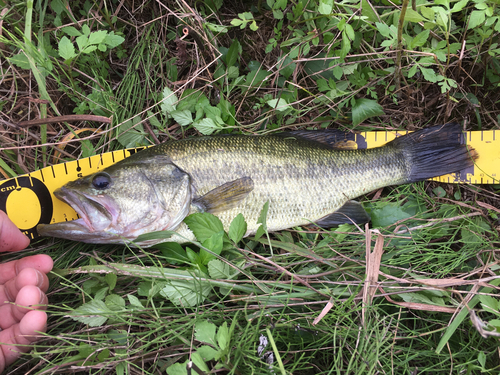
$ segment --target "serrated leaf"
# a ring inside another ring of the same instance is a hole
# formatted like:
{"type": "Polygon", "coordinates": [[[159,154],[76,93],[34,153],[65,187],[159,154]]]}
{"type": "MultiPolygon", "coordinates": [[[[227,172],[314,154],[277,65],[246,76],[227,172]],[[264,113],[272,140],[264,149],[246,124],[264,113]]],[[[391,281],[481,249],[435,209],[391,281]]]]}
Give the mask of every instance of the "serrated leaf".
{"type": "Polygon", "coordinates": [[[129,301],[130,304],[135,307],[142,308],[144,307],[141,302],[136,296],[129,294],[128,293],[127,297],[129,301]]]}
{"type": "Polygon", "coordinates": [[[190,125],[193,121],[191,112],[187,110],[175,110],[170,113],[171,115],[177,123],[183,126],[185,126],[190,125]]]}
{"type": "Polygon", "coordinates": [[[205,345],[198,347],[196,351],[196,352],[201,356],[204,361],[218,360],[220,357],[220,352],[217,350],[209,346],[205,345]]]}
{"type": "Polygon", "coordinates": [[[77,44],[79,51],[82,52],[88,44],[88,38],[86,35],[82,35],[78,37],[75,40],[77,44]]]}
{"type": "Polygon", "coordinates": [[[318,7],[318,9],[319,13],[325,15],[329,15],[332,13],[334,2],[333,0],[320,0],[318,7]]]}
{"type": "Polygon", "coordinates": [[[418,22],[422,22],[424,19],[419,13],[410,8],[409,7],[406,11],[405,17],[405,21],[413,22],[417,23],[418,22]]]}
{"type": "Polygon", "coordinates": [[[208,264],[208,271],[211,278],[218,279],[229,279],[236,275],[239,272],[235,270],[228,264],[218,259],[212,259],[208,264]]]}
{"type": "Polygon", "coordinates": [[[189,307],[197,306],[204,302],[206,298],[210,295],[211,287],[208,283],[200,280],[196,280],[170,280],[165,284],[160,291],[161,295],[167,298],[174,304],[178,306],[189,307]]]}
{"type": "Polygon", "coordinates": [[[426,43],[430,33],[430,30],[424,30],[418,34],[412,39],[410,48],[412,49],[416,47],[420,47],[422,46],[426,43]]]}
{"type": "Polygon", "coordinates": [[[125,300],[120,296],[115,294],[111,294],[107,296],[106,296],[105,300],[106,306],[111,309],[110,310],[114,311],[118,311],[122,310],[125,306],[125,300]]]}
{"type": "Polygon", "coordinates": [[[375,24],[378,31],[386,38],[391,37],[391,34],[390,29],[388,25],[384,23],[376,22],[375,24]]]}
{"type": "Polygon", "coordinates": [[[221,350],[225,350],[228,344],[230,338],[229,337],[229,330],[227,324],[227,322],[224,322],[219,328],[216,336],[218,345],[221,350]]]}
{"type": "Polygon", "coordinates": [[[162,91],[163,99],[161,105],[161,107],[162,111],[166,114],[171,114],[172,112],[176,110],[176,106],[178,101],[177,97],[172,90],[167,87],[162,91]]]}
{"type": "Polygon", "coordinates": [[[469,2],[471,0],[462,0],[456,3],[455,3],[451,10],[452,13],[460,12],[469,2]]]}
{"type": "Polygon", "coordinates": [[[58,52],[61,57],[65,60],[71,59],[77,56],[74,45],[73,44],[66,36],[63,36],[60,40],[58,44],[58,52]]]}
{"type": "Polygon", "coordinates": [[[196,322],[195,327],[195,337],[198,341],[212,345],[213,347],[217,347],[216,340],[216,327],[213,323],[206,321],[201,320],[196,322]]]}
{"type": "Polygon", "coordinates": [[[141,120],[139,116],[137,116],[132,119],[127,121],[120,126],[117,130],[118,135],[117,139],[121,144],[127,148],[136,147],[143,144],[145,134],[143,126],[140,123],[141,120]]]}
{"type": "Polygon", "coordinates": [[[352,120],[354,127],[369,118],[375,116],[379,116],[384,115],[383,107],[374,100],[363,98],[361,99],[356,99],[356,103],[354,105],[352,109],[352,120]]]}
{"type": "Polygon", "coordinates": [[[485,20],[485,12],[481,10],[474,10],[473,12],[472,10],[469,20],[468,29],[472,29],[482,24],[485,20]]]}
{"type": "Polygon", "coordinates": [[[355,33],[353,28],[350,24],[346,24],[345,27],[345,31],[348,38],[352,41],[355,39],[355,33]]]}
{"type": "Polygon", "coordinates": [[[434,21],[435,15],[434,9],[423,6],[422,5],[419,9],[423,16],[424,17],[429,20],[432,21],[434,21]]]}
{"type": "Polygon", "coordinates": [[[95,45],[89,45],[85,47],[81,52],[87,54],[89,54],[93,52],[97,49],[97,46],[95,45]]]}
{"type": "Polygon", "coordinates": [[[223,225],[220,219],[212,214],[204,212],[206,213],[197,213],[187,216],[184,221],[193,232],[197,239],[202,243],[209,238],[218,233],[224,230],[223,225]]]}
{"type": "Polygon", "coordinates": [[[91,327],[95,327],[103,325],[108,319],[108,315],[112,312],[106,305],[103,301],[97,300],[91,300],[93,301],[84,304],[73,311],[68,315],[72,319],[82,323],[87,324],[91,327]]]}
{"type": "Polygon", "coordinates": [[[8,58],[9,61],[17,66],[22,69],[30,69],[31,67],[30,63],[27,57],[24,53],[25,52],[20,52],[20,53],[10,58],[8,58]]]}
{"type": "Polygon", "coordinates": [[[277,99],[271,99],[267,101],[267,103],[270,107],[275,109],[278,111],[284,111],[292,107],[290,107],[290,106],[285,99],[281,98],[277,99]]]}
{"type": "Polygon", "coordinates": [[[107,34],[107,31],[103,30],[99,30],[99,31],[92,32],[89,36],[89,40],[88,43],[91,44],[99,44],[103,42],[104,41],[107,34]]]}
{"type": "Polygon", "coordinates": [[[216,124],[214,120],[210,118],[205,118],[200,120],[193,123],[193,125],[198,131],[204,135],[210,135],[215,131],[220,129],[220,127],[216,124]]]}
{"type": "Polygon", "coordinates": [[[124,42],[125,38],[121,37],[123,36],[115,35],[114,32],[111,32],[107,34],[104,40],[104,43],[107,45],[111,48],[112,48],[116,47],[124,42]]]}
{"type": "Polygon", "coordinates": [[[242,214],[240,212],[232,221],[230,225],[228,233],[229,237],[234,243],[238,243],[243,237],[246,233],[247,229],[247,224],[242,214]]]}
{"type": "MultiPolygon", "coordinates": [[[[224,230],[214,234],[209,238],[205,240],[202,244],[204,247],[218,255],[222,252],[224,230]]],[[[217,258],[215,256],[204,249],[200,249],[200,259],[203,265],[206,265],[212,260],[217,258]]]]}
{"type": "Polygon", "coordinates": [[[437,82],[437,76],[433,69],[427,68],[420,66],[420,69],[425,79],[430,82],[435,83],[437,82]]]}
{"type": "Polygon", "coordinates": [[[79,31],[79,30],[72,26],[66,26],[68,27],[63,27],[61,30],[65,33],[70,36],[73,36],[77,37],[83,34],[79,31]]]}

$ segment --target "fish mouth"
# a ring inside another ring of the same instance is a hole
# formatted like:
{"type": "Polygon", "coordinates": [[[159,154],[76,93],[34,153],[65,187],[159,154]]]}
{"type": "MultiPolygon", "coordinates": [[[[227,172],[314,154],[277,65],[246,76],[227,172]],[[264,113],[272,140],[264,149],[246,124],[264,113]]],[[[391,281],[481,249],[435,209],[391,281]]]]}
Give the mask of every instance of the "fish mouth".
{"type": "Polygon", "coordinates": [[[98,196],[93,196],[70,189],[63,186],[54,192],[55,197],[71,206],[81,218],[75,220],[51,224],[41,224],[37,226],[38,233],[42,236],[49,236],[72,239],[82,240],[86,242],[94,238],[98,240],[112,235],[116,237],[116,234],[105,233],[116,224],[119,215],[119,211],[113,199],[107,196],[102,195],[98,196]]]}

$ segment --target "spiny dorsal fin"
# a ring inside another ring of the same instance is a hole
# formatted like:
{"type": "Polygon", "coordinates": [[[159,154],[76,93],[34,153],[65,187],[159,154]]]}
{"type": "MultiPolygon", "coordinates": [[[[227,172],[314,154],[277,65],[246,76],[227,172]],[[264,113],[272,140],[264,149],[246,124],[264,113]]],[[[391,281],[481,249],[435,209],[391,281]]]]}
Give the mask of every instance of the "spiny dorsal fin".
{"type": "Polygon", "coordinates": [[[355,223],[357,224],[361,224],[369,222],[371,218],[359,202],[353,201],[347,201],[341,208],[335,212],[320,219],[321,220],[316,221],[316,225],[326,228],[336,226],[343,224],[351,224],[355,223]]]}
{"type": "Polygon", "coordinates": [[[358,144],[355,142],[356,136],[354,133],[349,133],[336,129],[322,129],[320,130],[301,130],[281,132],[276,134],[278,136],[287,138],[289,137],[306,139],[311,142],[315,142],[333,149],[354,150],[358,148],[358,144]]]}
{"type": "Polygon", "coordinates": [[[210,191],[203,196],[195,200],[193,203],[200,206],[205,211],[213,214],[233,208],[247,196],[254,188],[254,184],[251,177],[244,177],[226,183],[210,191]]]}

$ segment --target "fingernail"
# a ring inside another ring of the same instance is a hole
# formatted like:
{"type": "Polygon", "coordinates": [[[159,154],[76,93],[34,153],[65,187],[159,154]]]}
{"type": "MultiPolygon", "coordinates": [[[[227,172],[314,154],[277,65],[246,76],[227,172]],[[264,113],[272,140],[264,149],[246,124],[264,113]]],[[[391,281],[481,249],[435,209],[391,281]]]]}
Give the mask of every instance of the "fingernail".
{"type": "Polygon", "coordinates": [[[43,283],[44,279],[44,277],[42,273],[38,270],[36,270],[37,276],[37,286],[41,287],[43,283]]]}

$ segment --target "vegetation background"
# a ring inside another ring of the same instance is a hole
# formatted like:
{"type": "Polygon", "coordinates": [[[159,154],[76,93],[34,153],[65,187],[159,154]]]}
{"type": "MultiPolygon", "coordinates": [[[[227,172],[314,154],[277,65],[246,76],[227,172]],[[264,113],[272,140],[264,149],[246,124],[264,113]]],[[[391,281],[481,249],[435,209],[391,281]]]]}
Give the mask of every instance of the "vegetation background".
{"type": "MultiPolygon", "coordinates": [[[[265,208],[261,236],[241,240],[245,220],[238,216],[227,235],[209,214],[193,218],[199,243],[186,246],[166,245],[144,251],[120,246],[96,246],[50,239],[37,240],[26,252],[1,258],[5,260],[39,252],[52,255],[56,266],[51,283],[48,333],[29,353],[10,368],[9,374],[91,373],[96,374],[270,374],[497,374],[500,368],[498,339],[500,327],[499,269],[498,265],[500,186],[447,185],[428,182],[382,189],[360,199],[372,215],[371,229],[346,225],[329,230],[310,227],[265,234],[265,208]]],[[[6,179],[49,165],[121,148],[155,144],[172,139],[218,133],[263,134],[281,130],[335,128],[347,131],[416,129],[457,120],[468,130],[499,129],[500,15],[497,0],[423,1],[359,0],[159,1],[103,0],[1,1],[0,6],[0,171],[6,179]]]]}

